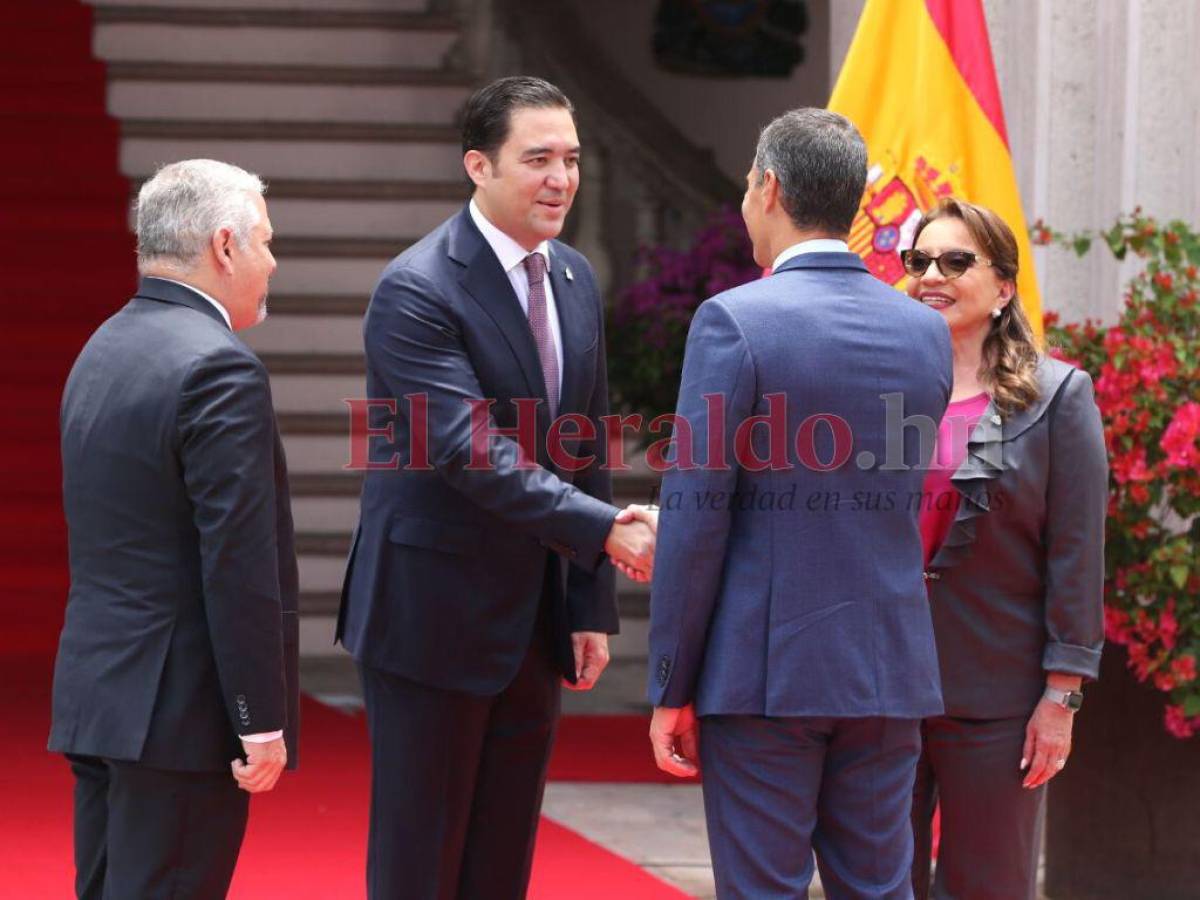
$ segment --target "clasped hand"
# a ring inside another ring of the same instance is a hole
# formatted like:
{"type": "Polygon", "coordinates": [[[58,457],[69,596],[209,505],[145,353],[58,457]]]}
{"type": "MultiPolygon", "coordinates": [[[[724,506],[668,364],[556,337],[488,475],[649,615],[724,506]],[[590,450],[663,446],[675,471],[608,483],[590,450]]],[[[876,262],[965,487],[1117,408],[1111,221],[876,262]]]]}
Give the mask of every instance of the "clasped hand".
{"type": "Polygon", "coordinates": [[[651,506],[631,504],[617,515],[604,548],[616,567],[629,578],[638,582],[647,582],[652,578],[658,516],[658,510],[651,506]]]}

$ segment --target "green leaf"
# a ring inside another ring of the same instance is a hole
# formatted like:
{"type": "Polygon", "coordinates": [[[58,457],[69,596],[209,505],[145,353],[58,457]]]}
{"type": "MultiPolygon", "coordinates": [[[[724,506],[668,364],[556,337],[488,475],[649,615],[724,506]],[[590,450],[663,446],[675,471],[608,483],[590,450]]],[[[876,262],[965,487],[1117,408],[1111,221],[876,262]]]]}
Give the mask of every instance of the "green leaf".
{"type": "Polygon", "coordinates": [[[1123,259],[1125,254],[1125,244],[1123,231],[1119,223],[1103,235],[1103,236],[1114,255],[1119,259],[1123,259]]]}
{"type": "Polygon", "coordinates": [[[1082,257],[1089,251],[1093,239],[1087,235],[1080,235],[1074,239],[1072,246],[1077,256],[1082,257]]]}
{"type": "Polygon", "coordinates": [[[1187,696],[1183,703],[1183,709],[1184,715],[1191,717],[1200,715],[1200,694],[1193,694],[1187,696]]]}
{"type": "Polygon", "coordinates": [[[1189,568],[1185,565],[1179,565],[1175,566],[1171,566],[1169,570],[1170,577],[1178,589],[1182,590],[1186,586],[1190,573],[1189,568]]]}

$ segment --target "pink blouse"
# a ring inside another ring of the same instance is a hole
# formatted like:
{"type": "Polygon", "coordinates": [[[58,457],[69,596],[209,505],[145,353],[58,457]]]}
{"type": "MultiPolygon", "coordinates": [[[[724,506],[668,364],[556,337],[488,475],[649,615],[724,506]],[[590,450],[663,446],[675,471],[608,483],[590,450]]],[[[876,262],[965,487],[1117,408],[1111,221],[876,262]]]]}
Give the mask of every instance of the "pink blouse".
{"type": "Polygon", "coordinates": [[[969,436],[991,401],[987,393],[981,393],[973,397],[950,403],[940,424],[934,456],[924,483],[919,523],[924,549],[924,560],[927,567],[945,539],[955,518],[959,503],[959,495],[950,478],[965,459],[969,436]]]}

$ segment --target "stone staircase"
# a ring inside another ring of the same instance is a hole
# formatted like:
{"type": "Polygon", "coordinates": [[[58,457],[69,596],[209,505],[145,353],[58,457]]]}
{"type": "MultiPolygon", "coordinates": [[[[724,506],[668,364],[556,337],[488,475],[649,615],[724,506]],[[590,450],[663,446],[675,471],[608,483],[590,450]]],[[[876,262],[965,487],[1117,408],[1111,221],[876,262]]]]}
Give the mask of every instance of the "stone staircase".
{"type": "MultiPolygon", "coordinates": [[[[108,64],[108,110],[121,124],[120,169],[136,186],[162,163],[189,157],[212,157],[240,165],[265,177],[279,269],[272,283],[269,320],[243,335],[267,365],[290,466],[301,580],[302,652],[329,653],[345,558],[358,507],[359,475],[342,470],[348,458],[346,399],[364,394],[361,321],[372,286],[387,261],[459,208],[467,195],[453,118],[479,79],[461,62],[468,29],[456,14],[432,10],[425,0],[90,0],[95,9],[94,54],[108,64]]],[[[620,655],[644,658],[645,589],[623,581],[621,599],[626,635],[614,648],[620,655]]],[[[621,499],[645,501],[652,481],[643,475],[619,480],[621,499]]]]}

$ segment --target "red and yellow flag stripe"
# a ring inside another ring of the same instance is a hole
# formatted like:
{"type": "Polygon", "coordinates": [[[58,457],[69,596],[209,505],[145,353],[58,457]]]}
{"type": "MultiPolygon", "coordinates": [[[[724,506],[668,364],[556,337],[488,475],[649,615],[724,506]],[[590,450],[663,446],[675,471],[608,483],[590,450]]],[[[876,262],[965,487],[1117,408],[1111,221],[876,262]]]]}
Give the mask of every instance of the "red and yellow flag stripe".
{"type": "Polygon", "coordinates": [[[1009,224],[1018,239],[1020,259],[1017,295],[1040,336],[1041,302],[1026,225],[1009,149],[1001,100],[981,0],[868,0],[828,106],[856,123],[867,142],[870,170],[863,206],[852,228],[850,244],[879,278],[898,286],[905,280],[897,252],[911,245],[913,231],[921,213],[943,196],[951,195],[992,208],[1009,224]]]}

